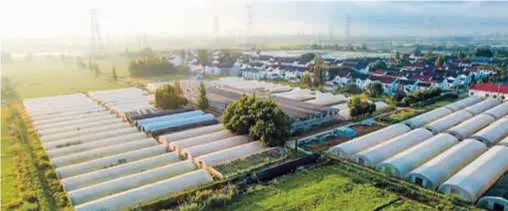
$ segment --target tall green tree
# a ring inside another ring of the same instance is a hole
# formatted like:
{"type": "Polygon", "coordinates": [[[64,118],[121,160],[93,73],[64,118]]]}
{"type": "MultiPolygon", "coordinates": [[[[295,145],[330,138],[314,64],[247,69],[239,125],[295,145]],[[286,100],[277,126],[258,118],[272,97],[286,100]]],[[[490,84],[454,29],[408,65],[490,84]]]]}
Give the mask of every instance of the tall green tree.
{"type": "Polygon", "coordinates": [[[178,81],[177,79],[174,83],[174,87],[178,95],[183,96],[183,93],[179,79],[178,81]]]}
{"type": "Polygon", "coordinates": [[[312,86],[312,77],[311,79],[310,74],[303,74],[300,80],[300,82],[303,86],[304,85],[312,86]]]}
{"type": "Polygon", "coordinates": [[[208,65],[208,51],[205,49],[201,49],[199,50],[198,51],[198,62],[203,65],[208,65]]]}
{"type": "Polygon", "coordinates": [[[184,49],[182,49],[181,51],[180,49],[180,53],[179,57],[180,55],[180,60],[181,66],[185,66],[186,57],[186,53],[184,49]]]}
{"type": "Polygon", "coordinates": [[[376,105],[373,103],[369,103],[368,101],[364,100],[363,101],[361,96],[355,96],[347,103],[349,110],[350,108],[350,113],[351,117],[355,117],[364,115],[368,114],[372,114],[376,109],[376,105]]]}
{"type": "Polygon", "coordinates": [[[476,49],[475,54],[475,56],[488,57],[493,57],[494,55],[494,54],[490,48],[486,47],[484,48],[480,48],[476,49]]]}
{"type": "Polygon", "coordinates": [[[395,53],[395,58],[396,60],[400,60],[401,58],[400,53],[401,52],[397,51],[395,53]]]}
{"type": "Polygon", "coordinates": [[[377,82],[373,82],[375,83],[370,83],[367,85],[367,89],[366,89],[368,96],[372,97],[376,97],[381,96],[384,92],[382,84],[377,82]]]}
{"type": "Polygon", "coordinates": [[[179,94],[178,93],[175,88],[169,85],[165,86],[163,86],[156,90],[155,95],[155,106],[162,109],[167,110],[175,109],[188,103],[187,99],[183,96],[179,94]]]}
{"type": "Polygon", "coordinates": [[[199,93],[200,93],[199,98],[197,103],[199,108],[202,110],[208,109],[209,105],[208,98],[207,100],[206,94],[206,90],[203,82],[202,80],[200,84],[199,93]]]}
{"type": "Polygon", "coordinates": [[[323,68],[323,58],[322,60],[321,56],[317,55],[315,59],[314,65],[313,80],[313,84],[316,86],[320,86],[322,82],[323,68]]]}
{"type": "Polygon", "coordinates": [[[113,66],[112,71],[112,76],[114,81],[117,81],[118,77],[117,75],[115,66],[113,66]]]}
{"type": "Polygon", "coordinates": [[[228,105],[222,116],[222,121],[225,127],[233,132],[240,134],[248,134],[255,140],[259,140],[266,146],[283,146],[290,136],[290,120],[288,116],[281,111],[273,100],[269,99],[260,99],[254,96],[250,96],[242,95],[239,99],[228,105]]]}
{"type": "Polygon", "coordinates": [[[374,71],[378,69],[386,69],[387,67],[386,63],[384,61],[380,60],[376,60],[371,66],[369,69],[370,70],[374,71]]]}
{"type": "Polygon", "coordinates": [[[443,57],[441,56],[437,57],[437,58],[435,62],[435,65],[438,66],[439,66],[443,65],[444,61],[443,57]]]}

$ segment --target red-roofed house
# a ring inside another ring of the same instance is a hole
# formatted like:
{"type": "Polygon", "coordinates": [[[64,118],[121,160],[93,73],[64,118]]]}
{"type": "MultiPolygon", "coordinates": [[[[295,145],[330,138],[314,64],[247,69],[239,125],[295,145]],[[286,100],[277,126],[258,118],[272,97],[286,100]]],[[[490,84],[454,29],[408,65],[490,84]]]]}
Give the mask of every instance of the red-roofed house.
{"type": "Polygon", "coordinates": [[[469,95],[474,96],[478,96],[482,97],[498,99],[503,100],[507,100],[508,98],[508,85],[497,84],[493,83],[485,83],[483,84],[477,84],[473,85],[469,92],[469,95]]]}
{"type": "Polygon", "coordinates": [[[378,69],[371,74],[375,75],[386,75],[386,71],[382,69],[378,69]]]}

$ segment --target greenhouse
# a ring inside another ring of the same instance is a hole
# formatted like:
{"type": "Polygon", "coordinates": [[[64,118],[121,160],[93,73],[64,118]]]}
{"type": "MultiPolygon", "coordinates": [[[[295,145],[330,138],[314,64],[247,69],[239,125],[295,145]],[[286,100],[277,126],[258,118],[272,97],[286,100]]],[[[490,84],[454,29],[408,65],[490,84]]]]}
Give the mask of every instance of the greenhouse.
{"type": "Polygon", "coordinates": [[[82,124],[68,125],[63,127],[46,129],[44,130],[38,130],[39,137],[40,136],[46,136],[65,132],[76,131],[82,130],[90,128],[98,127],[102,126],[115,124],[124,122],[120,119],[114,118],[110,118],[100,121],[89,122],[82,124]]]}
{"type": "Polygon", "coordinates": [[[194,162],[200,166],[200,167],[205,168],[229,161],[238,159],[261,151],[267,149],[258,141],[253,142],[234,147],[215,152],[211,153],[201,156],[194,158],[194,162]]]}
{"type": "Polygon", "coordinates": [[[135,125],[137,121],[144,119],[146,119],[164,116],[176,114],[193,111],[193,109],[191,108],[182,108],[178,109],[170,110],[167,111],[154,108],[148,108],[150,109],[136,110],[138,111],[129,112],[125,114],[126,118],[126,121],[130,122],[130,123],[135,125]]]}
{"type": "Polygon", "coordinates": [[[482,143],[473,139],[466,139],[455,145],[412,171],[406,175],[406,180],[412,183],[414,183],[428,189],[435,189],[442,183],[471,162],[487,150],[487,147],[482,143]]]}
{"type": "Polygon", "coordinates": [[[498,180],[477,202],[477,206],[487,209],[492,210],[497,210],[506,211],[508,208],[508,172],[505,174],[499,179],[498,180]]]}
{"type": "Polygon", "coordinates": [[[158,167],[166,165],[180,161],[179,155],[175,152],[158,155],[131,162],[124,164],[87,173],[75,176],[62,179],[61,182],[65,191],[70,191],[97,184],[117,178],[121,176],[125,176],[141,172],[158,167]]]}
{"type": "Polygon", "coordinates": [[[503,138],[508,136],[508,118],[503,118],[499,120],[498,120],[474,134],[469,138],[471,138],[476,139],[482,142],[488,146],[490,147],[491,146],[496,144],[503,139],[503,138]]]}
{"type": "Polygon", "coordinates": [[[449,134],[445,133],[441,133],[426,140],[382,162],[378,165],[377,170],[396,177],[403,179],[407,173],[431,159],[459,142],[455,137],[449,134]]]}
{"type": "Polygon", "coordinates": [[[467,120],[458,125],[446,130],[446,132],[451,134],[458,138],[460,140],[462,140],[470,136],[481,129],[494,122],[495,118],[489,115],[485,114],[479,114],[474,117],[467,120]]]}
{"type": "Polygon", "coordinates": [[[191,138],[183,139],[169,143],[169,148],[174,151],[180,152],[182,149],[192,147],[199,145],[207,144],[213,142],[233,137],[236,134],[234,134],[228,130],[223,130],[221,131],[215,132],[202,135],[193,137],[191,138]]]}
{"type": "Polygon", "coordinates": [[[471,96],[467,98],[461,100],[445,106],[445,107],[450,109],[453,111],[458,111],[474,104],[478,103],[482,101],[482,98],[477,96],[471,96]]]}
{"type": "Polygon", "coordinates": [[[411,129],[404,124],[396,124],[389,127],[381,129],[371,133],[365,135],[337,145],[330,148],[328,151],[329,152],[337,156],[348,159],[355,154],[363,150],[367,149],[390,139],[405,133],[409,132],[411,129]]]}
{"type": "Polygon", "coordinates": [[[463,109],[475,115],[479,114],[500,104],[501,103],[499,100],[495,99],[487,99],[483,101],[470,106],[463,109]]]}
{"type": "Polygon", "coordinates": [[[173,120],[176,119],[180,119],[189,117],[198,116],[205,114],[203,111],[190,111],[186,112],[168,115],[156,117],[144,119],[136,121],[136,126],[141,127],[144,125],[155,123],[163,121],[173,120]]]}
{"type": "Polygon", "coordinates": [[[324,95],[320,96],[317,96],[317,98],[312,100],[306,101],[308,103],[314,104],[322,106],[328,106],[343,103],[347,102],[348,100],[345,96],[341,95],[324,95]]]}
{"type": "Polygon", "coordinates": [[[107,125],[90,128],[84,129],[82,130],[70,131],[62,133],[54,134],[55,135],[42,136],[40,137],[42,142],[46,142],[46,143],[54,141],[56,141],[68,138],[79,137],[85,134],[86,135],[104,131],[110,131],[110,130],[126,128],[130,128],[130,126],[123,122],[119,122],[121,123],[118,123],[107,125]]]}
{"type": "Polygon", "coordinates": [[[74,154],[91,150],[98,148],[112,146],[139,140],[147,137],[144,133],[135,132],[137,133],[124,134],[120,136],[109,138],[103,139],[96,141],[75,145],[70,146],[61,148],[47,150],[47,154],[49,158],[53,158],[63,156],[74,154]]]}
{"type": "Polygon", "coordinates": [[[218,151],[237,146],[248,143],[249,142],[253,140],[250,136],[246,135],[242,135],[240,136],[236,136],[216,141],[187,148],[181,150],[181,155],[182,155],[188,159],[192,159],[199,156],[218,151]]]}
{"type": "Polygon", "coordinates": [[[447,194],[452,194],[458,196],[465,201],[474,202],[484,193],[503,175],[508,171],[508,147],[500,146],[494,146],[482,155],[461,170],[445,182],[439,187],[439,192],[447,194]]]}
{"type": "Polygon", "coordinates": [[[498,145],[508,146],[508,137],[505,138],[498,143],[498,145]]]}
{"type": "Polygon", "coordinates": [[[417,116],[405,121],[404,123],[414,129],[436,120],[440,118],[450,114],[454,111],[445,107],[441,107],[417,116]]]}
{"type": "Polygon", "coordinates": [[[197,187],[212,182],[213,180],[210,174],[204,170],[198,170],[190,172],[172,178],[147,185],[109,196],[74,207],[76,211],[85,211],[106,209],[111,210],[121,210],[143,202],[152,200],[193,187],[197,187]]]}
{"type": "Polygon", "coordinates": [[[99,198],[118,193],[131,189],[163,180],[167,179],[192,171],[196,169],[195,165],[190,160],[186,160],[147,170],[139,173],[121,177],[106,182],[68,192],[69,197],[74,206],[88,202],[99,198]]]}
{"type": "Polygon", "coordinates": [[[224,129],[222,124],[216,124],[214,125],[200,127],[183,131],[159,136],[157,140],[161,143],[166,143],[171,144],[171,142],[177,141],[185,139],[203,135],[210,133],[216,132],[220,131],[224,129]]]}
{"type": "Polygon", "coordinates": [[[90,114],[82,114],[57,118],[46,119],[38,121],[33,121],[32,124],[37,127],[37,129],[53,128],[54,127],[64,126],[68,124],[68,123],[73,124],[82,122],[93,121],[97,121],[103,119],[111,118],[115,118],[116,117],[107,111],[102,111],[104,112],[98,112],[90,114]]]}
{"type": "Polygon", "coordinates": [[[52,159],[51,162],[56,168],[84,162],[97,159],[104,157],[136,150],[145,148],[157,145],[157,142],[152,138],[146,138],[142,140],[138,140],[117,145],[107,147],[103,147],[92,150],[69,155],[55,158],[52,159]]]}
{"type": "Polygon", "coordinates": [[[148,132],[150,132],[160,130],[166,128],[174,127],[178,126],[191,124],[201,122],[203,122],[216,119],[214,115],[210,114],[206,114],[204,115],[203,115],[192,117],[175,120],[169,120],[167,121],[150,124],[143,127],[143,131],[148,132]]]}
{"type": "Polygon", "coordinates": [[[110,156],[97,159],[73,165],[57,168],[55,170],[59,178],[65,178],[89,172],[101,169],[107,167],[111,167],[117,165],[121,165],[130,162],[153,156],[165,153],[167,152],[167,145],[157,145],[155,146],[149,147],[115,155],[110,156]]]}
{"type": "Polygon", "coordinates": [[[472,118],[473,116],[474,115],[469,112],[464,110],[462,110],[453,113],[437,120],[430,123],[424,126],[427,129],[431,131],[435,134],[437,134],[444,131],[445,130],[457,125],[468,119],[472,118]]]}
{"type": "Polygon", "coordinates": [[[352,156],[351,160],[363,166],[367,166],[375,169],[378,164],[392,156],[411,147],[433,136],[431,132],[425,129],[420,128],[409,132],[393,138],[389,140],[362,151],[352,156]]]}
{"type": "Polygon", "coordinates": [[[102,132],[89,134],[71,138],[67,138],[62,140],[49,142],[45,143],[42,143],[44,148],[47,150],[52,149],[66,147],[68,146],[81,144],[87,142],[92,142],[107,138],[115,137],[119,135],[120,134],[126,134],[138,132],[137,128],[131,127],[126,127],[124,128],[102,132]]]}
{"type": "Polygon", "coordinates": [[[504,116],[508,116],[508,102],[505,102],[495,107],[484,112],[484,113],[489,114],[496,118],[497,119],[502,118],[504,116]]]}

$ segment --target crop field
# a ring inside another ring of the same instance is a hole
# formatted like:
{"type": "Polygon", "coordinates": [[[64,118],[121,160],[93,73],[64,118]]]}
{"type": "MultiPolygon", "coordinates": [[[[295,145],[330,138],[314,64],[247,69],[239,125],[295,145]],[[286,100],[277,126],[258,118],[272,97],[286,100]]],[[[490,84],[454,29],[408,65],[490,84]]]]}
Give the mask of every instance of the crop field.
{"type": "Polygon", "coordinates": [[[335,165],[328,165],[305,171],[298,172],[294,175],[288,175],[274,181],[269,186],[257,186],[255,191],[251,191],[228,204],[215,210],[378,210],[435,210],[430,207],[424,206],[412,201],[402,199],[396,194],[374,186],[373,184],[359,182],[343,172],[342,167],[335,165]]]}
{"type": "MultiPolygon", "coordinates": [[[[95,78],[94,74],[86,70],[80,70],[77,65],[75,59],[70,59],[63,61],[60,59],[37,58],[31,61],[17,61],[10,63],[2,64],[2,76],[10,79],[20,98],[21,99],[73,93],[87,91],[110,89],[118,88],[122,87],[122,85],[100,78],[95,78]]],[[[112,71],[109,68],[109,73],[112,71]]]]}
{"type": "Polygon", "coordinates": [[[282,149],[274,148],[275,149],[268,150],[264,152],[245,157],[241,159],[235,160],[231,162],[214,166],[215,169],[221,173],[224,177],[228,177],[240,174],[240,173],[250,171],[248,170],[253,168],[260,167],[284,158],[285,154],[282,149]]]}

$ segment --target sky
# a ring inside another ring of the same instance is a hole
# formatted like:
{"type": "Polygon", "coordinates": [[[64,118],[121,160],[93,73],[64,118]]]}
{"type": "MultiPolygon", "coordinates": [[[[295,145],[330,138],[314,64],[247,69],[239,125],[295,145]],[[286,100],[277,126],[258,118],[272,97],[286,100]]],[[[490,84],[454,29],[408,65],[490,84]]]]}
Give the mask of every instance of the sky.
{"type": "Polygon", "coordinates": [[[358,1],[324,1],[248,0],[153,0],[133,1],[99,0],[11,0],[3,2],[0,8],[1,27],[0,34],[2,38],[49,38],[74,36],[79,37],[88,37],[90,33],[90,8],[97,8],[101,34],[104,37],[127,36],[138,36],[142,34],[168,36],[213,36],[213,20],[216,15],[219,20],[219,35],[245,35],[249,31],[247,25],[247,4],[252,4],[252,26],[250,31],[251,35],[273,35],[320,34],[329,35],[331,31],[334,36],[345,36],[346,14],[351,17],[351,35],[355,36],[466,35],[485,33],[508,33],[508,2],[482,2],[476,1],[446,2],[432,1],[428,2],[358,1]]]}

